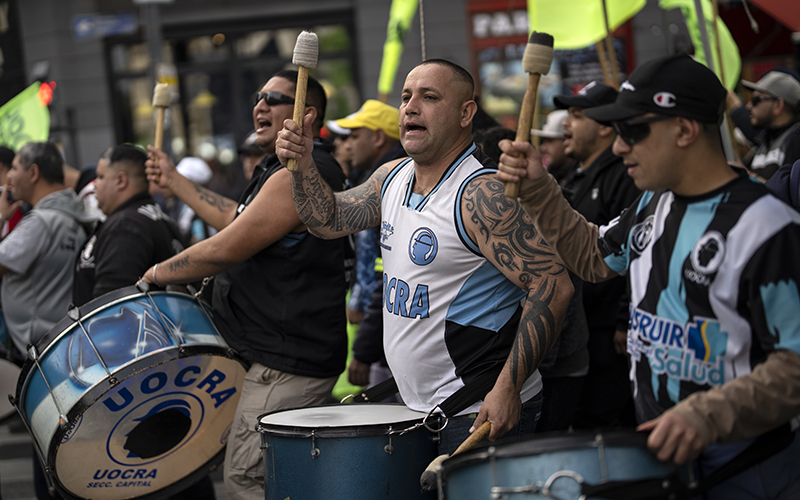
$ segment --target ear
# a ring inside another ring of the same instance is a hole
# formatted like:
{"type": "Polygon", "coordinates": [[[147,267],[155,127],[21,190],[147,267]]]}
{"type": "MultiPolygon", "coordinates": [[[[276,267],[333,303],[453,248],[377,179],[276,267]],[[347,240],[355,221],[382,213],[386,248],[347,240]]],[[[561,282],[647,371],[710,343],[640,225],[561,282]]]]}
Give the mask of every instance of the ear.
{"type": "Polygon", "coordinates": [[[28,171],[30,174],[30,180],[31,184],[33,184],[37,182],[41,177],[40,170],[37,164],[33,163],[29,168],[28,171]]]}
{"type": "Polygon", "coordinates": [[[460,123],[462,128],[465,128],[472,123],[472,121],[477,111],[477,105],[475,101],[470,99],[466,101],[462,104],[461,111],[461,121],[460,123]]]}
{"type": "Polygon", "coordinates": [[[700,123],[695,120],[688,119],[683,117],[677,117],[673,126],[673,129],[676,136],[676,145],[681,148],[685,148],[691,146],[699,137],[701,129],[700,123]]]}
{"type": "Polygon", "coordinates": [[[114,173],[113,185],[116,191],[123,191],[127,188],[130,183],[130,179],[127,174],[124,170],[120,170],[114,173]]]}
{"type": "Polygon", "coordinates": [[[318,114],[318,111],[316,107],[310,106],[306,106],[304,110],[304,115],[311,114],[312,116],[312,124],[316,122],[318,114]]]}
{"type": "Polygon", "coordinates": [[[601,125],[598,132],[600,136],[600,137],[605,138],[616,134],[613,127],[609,126],[601,125]]]}
{"type": "Polygon", "coordinates": [[[786,103],[784,99],[782,98],[777,98],[774,102],[775,104],[773,108],[773,113],[776,117],[780,115],[786,108],[786,103]]]}
{"type": "Polygon", "coordinates": [[[376,148],[380,148],[387,143],[387,137],[383,129],[377,128],[379,129],[374,130],[372,134],[372,142],[376,148]]]}

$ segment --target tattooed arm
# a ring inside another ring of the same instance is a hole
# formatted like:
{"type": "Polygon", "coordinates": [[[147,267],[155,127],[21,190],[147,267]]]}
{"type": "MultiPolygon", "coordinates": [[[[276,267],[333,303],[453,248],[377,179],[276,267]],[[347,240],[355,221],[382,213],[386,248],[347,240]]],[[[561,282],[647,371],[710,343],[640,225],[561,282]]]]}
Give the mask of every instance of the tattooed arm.
{"type": "Polygon", "coordinates": [[[157,182],[159,187],[168,190],[187,205],[205,222],[219,231],[230,223],[234,218],[237,203],[232,200],[203,187],[178,173],[171,159],[163,152],[152,147],[148,147],[150,152],[146,165],[147,178],[151,182],[157,182]]]}
{"type": "Polygon", "coordinates": [[[188,248],[179,254],[159,264],[154,279],[152,266],[142,277],[145,281],[162,285],[193,282],[206,276],[217,274],[249,258],[291,232],[300,232],[305,230],[305,226],[301,223],[292,203],[290,174],[287,170],[281,169],[275,173],[266,181],[247,208],[231,223],[218,233],[188,248]]]}
{"type": "Polygon", "coordinates": [[[328,184],[321,177],[313,161],[311,154],[313,143],[311,135],[311,114],[306,114],[302,136],[297,125],[291,120],[286,120],[276,142],[276,153],[285,166],[289,158],[298,160],[298,169],[292,173],[292,187],[294,203],[297,212],[312,234],[327,239],[339,237],[376,226],[380,223],[380,193],[382,185],[388,174],[400,160],[390,162],[378,168],[366,182],[352,189],[342,192],[334,193],[328,184]]]}
{"type": "Polygon", "coordinates": [[[505,365],[493,389],[486,397],[474,425],[474,429],[486,420],[492,421],[490,439],[494,440],[510,430],[519,420],[521,407],[520,392],[524,383],[544,359],[560,333],[564,315],[573,292],[573,287],[564,265],[536,231],[530,219],[516,200],[505,197],[503,184],[489,176],[481,176],[468,184],[461,202],[462,216],[470,238],[477,244],[483,255],[509,279],[527,292],[517,336],[505,365]]]}

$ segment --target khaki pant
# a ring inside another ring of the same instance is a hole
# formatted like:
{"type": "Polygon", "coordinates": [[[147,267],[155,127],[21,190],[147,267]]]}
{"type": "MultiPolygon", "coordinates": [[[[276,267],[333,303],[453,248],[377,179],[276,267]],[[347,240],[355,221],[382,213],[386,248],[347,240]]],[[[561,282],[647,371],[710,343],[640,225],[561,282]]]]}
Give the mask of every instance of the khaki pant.
{"type": "Polygon", "coordinates": [[[255,363],[249,370],[245,377],[242,393],[235,415],[225,453],[224,480],[228,495],[234,500],[264,500],[264,460],[262,450],[260,433],[255,429],[259,416],[265,413],[289,408],[311,406],[330,402],[332,390],[338,377],[325,378],[325,379],[293,375],[255,363]]]}

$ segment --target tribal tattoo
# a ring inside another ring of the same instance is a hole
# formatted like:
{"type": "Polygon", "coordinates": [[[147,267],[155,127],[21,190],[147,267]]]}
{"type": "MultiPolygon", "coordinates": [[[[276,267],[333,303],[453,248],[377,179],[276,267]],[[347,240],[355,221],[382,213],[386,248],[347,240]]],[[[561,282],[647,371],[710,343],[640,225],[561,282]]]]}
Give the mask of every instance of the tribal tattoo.
{"type": "Polygon", "coordinates": [[[219,195],[195,183],[192,183],[200,196],[200,200],[211,206],[216,208],[221,212],[226,212],[235,204],[226,198],[219,195]]]}
{"type": "Polygon", "coordinates": [[[479,245],[484,251],[491,250],[487,256],[499,269],[515,276],[528,291],[519,329],[509,360],[511,380],[519,388],[548,353],[559,333],[568,300],[558,287],[563,286],[570,282],[566,267],[548,246],[518,202],[505,196],[503,183],[485,175],[473,181],[466,187],[462,200],[463,209],[468,213],[479,245]]]}
{"type": "Polygon", "coordinates": [[[566,273],[566,269],[535,228],[530,218],[524,211],[518,201],[505,196],[503,184],[495,179],[484,176],[473,181],[466,187],[462,200],[463,206],[469,214],[470,221],[476,226],[478,234],[474,237],[483,239],[478,244],[482,247],[489,243],[493,253],[489,257],[500,267],[517,274],[522,284],[528,285],[546,276],[559,276],[566,273]]]}
{"type": "Polygon", "coordinates": [[[377,225],[380,220],[380,186],[388,171],[382,168],[362,185],[346,191],[334,193],[315,168],[302,172],[293,172],[292,177],[294,204],[300,218],[316,236],[323,236],[333,234],[348,234],[377,225]]]}

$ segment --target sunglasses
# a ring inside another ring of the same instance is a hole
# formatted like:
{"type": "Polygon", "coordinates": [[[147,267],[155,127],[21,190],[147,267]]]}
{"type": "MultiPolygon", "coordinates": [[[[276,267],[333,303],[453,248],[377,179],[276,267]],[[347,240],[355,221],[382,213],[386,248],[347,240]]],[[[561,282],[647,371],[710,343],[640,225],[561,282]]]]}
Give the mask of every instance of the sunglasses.
{"type": "Polygon", "coordinates": [[[773,101],[777,99],[777,98],[769,96],[756,95],[751,97],[750,102],[752,106],[756,106],[762,102],[763,101],[773,101]]]}
{"type": "Polygon", "coordinates": [[[256,107],[262,99],[266,99],[266,104],[270,106],[285,105],[292,105],[295,103],[295,99],[291,97],[276,91],[272,91],[268,92],[257,92],[254,97],[253,104],[256,107]]]}
{"type": "Polygon", "coordinates": [[[651,131],[649,123],[666,120],[671,116],[658,115],[650,117],[627,120],[613,123],[613,127],[620,139],[628,145],[632,146],[648,137],[651,131]]]}

